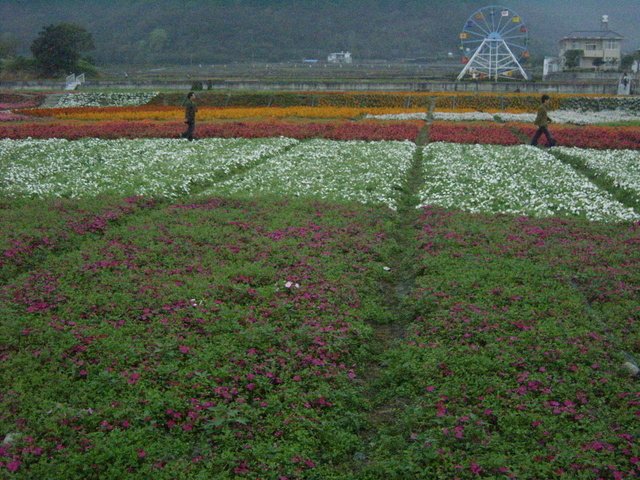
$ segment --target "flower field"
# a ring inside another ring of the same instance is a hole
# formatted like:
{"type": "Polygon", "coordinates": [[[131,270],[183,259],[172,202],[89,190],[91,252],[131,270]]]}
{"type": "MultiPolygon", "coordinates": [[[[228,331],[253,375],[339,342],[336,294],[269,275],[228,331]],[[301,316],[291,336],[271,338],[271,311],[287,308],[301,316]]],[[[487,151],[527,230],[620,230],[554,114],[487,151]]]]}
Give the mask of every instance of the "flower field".
{"type": "MultiPolygon", "coordinates": [[[[313,107],[298,106],[296,107],[254,107],[250,108],[230,107],[199,107],[197,116],[200,121],[212,121],[217,120],[267,118],[273,119],[290,118],[335,119],[348,119],[368,115],[405,112],[405,109],[395,108],[367,108],[323,106],[313,107]]],[[[65,120],[97,121],[104,120],[139,121],[174,121],[184,119],[184,108],[173,106],[143,106],[139,107],[79,107],[40,109],[32,109],[28,111],[29,115],[36,117],[47,117],[65,120]]],[[[422,109],[412,109],[417,112],[425,111],[422,109]]]]}
{"type": "Polygon", "coordinates": [[[430,128],[429,134],[431,142],[441,142],[479,144],[514,145],[521,144],[522,140],[517,136],[509,126],[500,124],[457,123],[441,122],[434,122],[430,128]]]}
{"type": "Polygon", "coordinates": [[[598,221],[638,221],[640,217],[633,209],[624,206],[552,155],[530,146],[507,147],[478,145],[455,145],[435,142],[425,149],[425,183],[420,195],[422,205],[435,205],[475,212],[504,213],[540,217],[559,215],[579,216],[598,221]]]}
{"type": "Polygon", "coordinates": [[[124,92],[118,93],[111,92],[95,93],[85,93],[81,92],[79,93],[67,94],[61,97],[55,108],[91,107],[110,106],[134,106],[145,105],[158,95],[158,92],[138,93],[128,93],[124,92]]]}
{"type": "MultiPolygon", "coordinates": [[[[200,138],[267,138],[277,136],[283,136],[300,139],[313,138],[324,138],[340,140],[415,140],[423,122],[399,122],[385,123],[368,121],[356,122],[343,121],[318,123],[314,122],[297,123],[284,121],[251,121],[249,122],[230,122],[197,124],[196,135],[200,138]]],[[[85,138],[117,139],[122,138],[176,138],[186,128],[183,122],[122,122],[97,122],[75,123],[66,122],[46,123],[31,123],[0,125],[0,134],[6,138],[15,139],[40,138],[40,139],[61,138],[71,140],[85,138]]]]}
{"type": "MultiPolygon", "coordinates": [[[[282,110],[357,111],[357,117],[263,117],[265,95],[247,97],[246,119],[219,118],[198,122],[196,143],[176,138],[185,127],[179,117],[18,121],[0,126],[0,279],[0,478],[131,479],[425,479],[622,479],[640,477],[638,360],[640,356],[640,140],[636,127],[551,125],[561,147],[546,149],[524,146],[534,127],[501,119],[459,122],[423,109],[420,118],[361,119],[366,103],[416,105],[414,96],[330,94],[310,100],[320,107],[297,105],[298,96],[280,96],[282,110]]],[[[161,93],[147,106],[68,108],[68,112],[182,112],[160,103],[172,99],[161,93]]],[[[105,102],[125,101],[100,94],[105,102]]]]}
{"type": "Polygon", "coordinates": [[[372,329],[364,322],[378,313],[367,272],[382,269],[373,253],[382,240],[380,219],[375,212],[320,204],[264,204],[211,198],[204,202],[167,205],[143,215],[130,215],[124,224],[111,226],[97,236],[89,232],[80,248],[42,262],[37,269],[9,281],[1,289],[2,383],[11,389],[3,391],[1,425],[9,437],[1,447],[3,474],[41,478],[157,478],[192,477],[205,474],[226,478],[250,478],[258,474],[274,478],[332,474],[332,466],[346,459],[357,443],[357,431],[363,420],[356,384],[372,329]]]}
{"type": "MultiPolygon", "coordinates": [[[[582,112],[557,110],[552,113],[554,122],[579,125],[585,125],[620,122],[636,122],[640,121],[639,113],[616,110],[607,110],[591,112],[582,112]]],[[[436,112],[431,115],[434,120],[447,121],[492,121],[497,118],[504,122],[522,122],[533,123],[536,117],[535,113],[512,113],[500,111],[495,113],[471,111],[449,112],[436,112]]],[[[365,115],[365,118],[391,121],[396,120],[425,120],[430,117],[427,113],[405,113],[395,114],[365,115]]]]}
{"type": "MultiPolygon", "coordinates": [[[[595,126],[577,127],[565,125],[551,125],[550,130],[557,143],[562,146],[595,149],[640,149],[640,129],[637,127],[603,127],[595,126]]],[[[537,129],[532,125],[515,124],[514,129],[531,139],[537,129]]]]}
{"type": "Polygon", "coordinates": [[[274,138],[256,141],[247,139],[208,139],[202,142],[188,143],[169,140],[109,140],[89,139],[73,141],[55,139],[47,140],[0,140],[0,157],[4,159],[0,167],[0,175],[3,180],[0,192],[7,197],[61,197],[70,198],[91,197],[104,194],[137,195],[171,197],[191,193],[194,186],[209,183],[242,168],[246,168],[295,144],[296,140],[285,138],[274,138]]]}
{"type": "Polygon", "coordinates": [[[638,299],[639,225],[621,228],[555,219],[541,220],[468,214],[425,206],[415,224],[419,248],[417,285],[403,307],[414,312],[405,337],[383,360],[391,366],[376,387],[387,402],[401,398],[399,413],[380,436],[388,441],[379,443],[369,469],[380,477],[401,474],[408,478],[635,478],[640,464],[637,423],[640,415],[638,383],[622,373],[625,351],[638,352],[638,299]]]}
{"type": "Polygon", "coordinates": [[[291,197],[314,197],[336,201],[348,201],[366,204],[383,204],[392,209],[396,208],[397,191],[403,182],[412,160],[416,148],[413,142],[341,142],[321,140],[314,140],[306,143],[301,143],[281,154],[272,156],[268,161],[246,173],[227,180],[204,192],[204,194],[225,195],[235,195],[249,192],[253,195],[268,194],[276,194],[291,197]]]}
{"type": "MultiPolygon", "coordinates": [[[[227,93],[208,91],[198,93],[199,104],[210,107],[310,107],[385,108],[389,109],[408,108],[427,109],[432,106],[437,110],[501,111],[518,112],[535,112],[539,105],[539,94],[531,93],[447,92],[270,92],[239,92],[227,93]]],[[[618,110],[639,111],[637,99],[611,96],[564,94],[553,94],[551,101],[551,109],[587,111],[618,110]]],[[[161,106],[180,105],[184,99],[184,94],[162,93],[153,98],[148,104],[161,106]]]]}
{"type": "Polygon", "coordinates": [[[617,187],[631,192],[640,197],[640,156],[637,151],[627,150],[611,150],[597,151],[573,148],[573,149],[561,148],[557,150],[564,154],[577,157],[584,161],[586,167],[593,170],[599,175],[611,181],[617,187]]]}

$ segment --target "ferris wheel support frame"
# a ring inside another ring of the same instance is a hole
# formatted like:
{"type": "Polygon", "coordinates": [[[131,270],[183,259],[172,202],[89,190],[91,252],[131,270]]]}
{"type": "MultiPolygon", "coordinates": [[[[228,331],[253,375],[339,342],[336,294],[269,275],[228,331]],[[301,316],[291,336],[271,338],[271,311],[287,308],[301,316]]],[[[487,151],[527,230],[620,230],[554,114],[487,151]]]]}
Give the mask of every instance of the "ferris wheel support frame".
{"type": "Polygon", "coordinates": [[[457,78],[457,81],[461,80],[471,68],[479,67],[483,70],[488,70],[490,79],[492,76],[497,82],[500,75],[500,71],[511,71],[515,68],[504,68],[507,64],[511,67],[515,65],[525,80],[530,79],[520,63],[503,38],[495,39],[485,38],[465,66],[457,78]],[[499,53],[502,47],[506,49],[506,53],[499,53]],[[484,53],[487,47],[489,53],[484,53]]]}

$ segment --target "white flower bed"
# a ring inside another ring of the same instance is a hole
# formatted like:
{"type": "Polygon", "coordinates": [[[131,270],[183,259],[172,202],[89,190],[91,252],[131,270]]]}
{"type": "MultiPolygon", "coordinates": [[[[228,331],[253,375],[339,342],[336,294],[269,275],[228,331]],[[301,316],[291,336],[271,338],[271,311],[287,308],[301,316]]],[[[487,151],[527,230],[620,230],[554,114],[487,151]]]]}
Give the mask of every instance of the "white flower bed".
{"type": "Polygon", "coordinates": [[[584,125],[600,123],[606,123],[632,121],[640,121],[640,114],[636,112],[631,112],[620,110],[606,110],[590,112],[582,112],[559,110],[548,113],[549,115],[556,123],[568,123],[580,125],[584,125]]]}
{"type": "Polygon", "coordinates": [[[432,204],[474,212],[503,213],[541,217],[560,215],[579,216],[598,221],[620,221],[639,220],[639,216],[551,155],[539,149],[528,146],[513,147],[435,143],[425,148],[424,162],[426,185],[420,193],[421,205],[432,204]]]}
{"type": "Polygon", "coordinates": [[[166,197],[174,197],[192,192],[194,185],[211,183],[243,167],[247,167],[288,147],[297,144],[298,140],[283,138],[265,139],[205,139],[195,142],[167,139],[106,140],[90,139],[71,141],[61,139],[39,140],[0,140],[0,195],[11,197],[25,196],[40,197],[89,197],[107,193],[119,195],[142,195],[166,197]]]}
{"type": "Polygon", "coordinates": [[[137,106],[146,104],[159,94],[156,92],[148,92],[128,93],[124,92],[104,93],[80,93],[66,94],[60,98],[54,108],[85,107],[124,106],[137,106]]]}
{"type": "MultiPolygon", "coordinates": [[[[301,141],[285,138],[265,139],[205,139],[197,142],[169,139],[106,140],[90,139],[71,141],[61,139],[41,140],[0,140],[0,195],[6,197],[88,197],[103,194],[169,197],[198,193],[208,195],[219,194],[308,196],[338,201],[352,201],[396,207],[397,188],[405,179],[417,147],[413,142],[384,141],[380,142],[315,140],[301,141]]],[[[547,152],[526,145],[513,147],[435,143],[424,147],[425,183],[420,193],[421,205],[432,204],[478,212],[539,216],[569,215],[600,221],[623,221],[640,220],[639,216],[547,152]]],[[[622,188],[640,192],[640,151],[603,151],[557,148],[562,152],[585,159],[589,168],[602,174],[622,188]]]]}
{"type": "Polygon", "coordinates": [[[589,169],[612,182],[618,187],[628,190],[640,195],[640,151],[632,150],[600,150],[573,148],[559,147],[558,151],[572,156],[581,158],[589,169]]]}
{"type": "MultiPolygon", "coordinates": [[[[555,123],[567,123],[579,125],[633,121],[640,121],[640,114],[636,113],[619,110],[607,110],[591,112],[584,112],[561,110],[556,110],[548,113],[555,123]]],[[[497,117],[503,121],[508,122],[534,123],[536,115],[531,113],[511,113],[499,112],[495,113],[479,112],[462,112],[458,113],[448,112],[433,112],[433,120],[454,121],[492,121],[497,117]]],[[[368,115],[365,117],[369,119],[386,120],[427,120],[428,116],[426,113],[407,113],[403,114],[368,115]]]]}
{"type": "Polygon", "coordinates": [[[319,197],[325,199],[385,204],[391,208],[396,207],[394,186],[401,184],[411,163],[416,147],[413,142],[384,141],[376,142],[354,141],[336,141],[315,139],[301,143],[294,148],[272,158],[243,175],[237,176],[216,185],[204,194],[250,194],[273,193],[286,195],[319,197]]]}

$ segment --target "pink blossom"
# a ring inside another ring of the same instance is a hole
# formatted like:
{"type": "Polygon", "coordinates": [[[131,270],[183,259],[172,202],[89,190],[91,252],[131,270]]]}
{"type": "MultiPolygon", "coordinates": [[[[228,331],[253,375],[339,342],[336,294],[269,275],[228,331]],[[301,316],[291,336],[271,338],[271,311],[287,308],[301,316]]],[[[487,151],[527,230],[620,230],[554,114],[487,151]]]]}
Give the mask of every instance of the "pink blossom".
{"type": "Polygon", "coordinates": [[[234,469],[234,473],[239,475],[249,473],[250,471],[247,461],[241,461],[234,469]]]}
{"type": "Polygon", "coordinates": [[[475,463],[471,463],[470,468],[471,472],[477,475],[480,475],[483,470],[481,466],[475,463]]]}

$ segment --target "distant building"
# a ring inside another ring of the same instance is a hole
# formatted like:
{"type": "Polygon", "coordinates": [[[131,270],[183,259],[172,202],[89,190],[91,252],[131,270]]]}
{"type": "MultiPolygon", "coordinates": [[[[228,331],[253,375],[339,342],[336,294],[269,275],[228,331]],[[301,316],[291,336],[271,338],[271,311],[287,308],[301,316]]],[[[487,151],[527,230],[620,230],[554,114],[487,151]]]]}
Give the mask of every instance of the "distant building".
{"type": "Polygon", "coordinates": [[[568,70],[573,68],[582,69],[591,69],[618,70],[621,59],[621,48],[624,37],[621,35],[609,29],[608,20],[608,15],[603,15],[601,29],[593,31],[575,31],[564,37],[560,42],[560,52],[559,56],[563,70],[568,70]],[[571,61],[566,60],[572,56],[571,51],[576,51],[580,52],[574,60],[575,65],[571,65],[571,61]]]}
{"type": "Polygon", "coordinates": [[[549,75],[560,71],[560,66],[558,57],[545,57],[543,65],[543,79],[546,79],[549,75]]]}
{"type": "Polygon", "coordinates": [[[328,55],[327,60],[330,63],[341,63],[350,64],[352,63],[352,59],[351,54],[350,52],[335,52],[337,53],[332,53],[328,55]]]}

